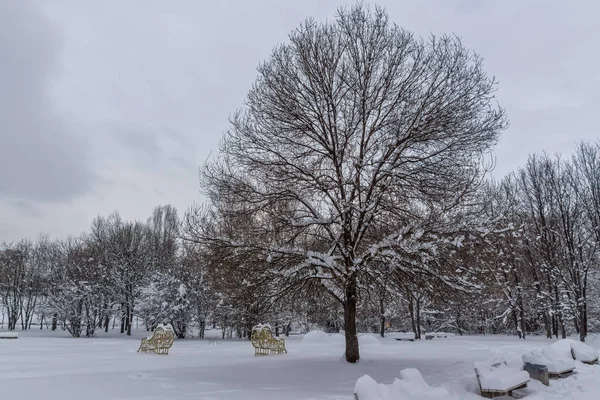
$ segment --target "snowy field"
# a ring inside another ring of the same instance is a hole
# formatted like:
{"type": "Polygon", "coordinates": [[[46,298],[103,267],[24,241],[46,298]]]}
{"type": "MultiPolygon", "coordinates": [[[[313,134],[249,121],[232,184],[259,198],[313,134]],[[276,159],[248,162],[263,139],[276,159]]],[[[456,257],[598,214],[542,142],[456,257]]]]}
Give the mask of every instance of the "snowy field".
{"type": "MultiPolygon", "coordinates": [[[[136,353],[140,338],[146,336],[146,331],[136,331],[134,337],[126,338],[110,333],[91,339],[71,339],[65,332],[33,331],[20,333],[18,340],[0,340],[0,399],[123,400],[218,400],[288,400],[302,399],[351,400],[356,379],[366,373],[379,382],[390,383],[404,368],[418,368],[429,385],[447,387],[453,399],[480,399],[471,362],[501,356],[516,360],[531,349],[550,345],[553,341],[540,338],[530,338],[525,341],[503,336],[456,337],[413,342],[395,341],[392,336],[382,340],[374,337],[361,337],[361,361],[354,366],[342,361],[343,341],[341,337],[304,339],[299,335],[287,339],[288,354],[256,358],[251,344],[246,341],[224,341],[211,345],[208,340],[191,339],[177,340],[168,356],[136,353]]],[[[533,380],[524,391],[530,400],[555,399],[596,400],[600,398],[600,366],[588,366],[577,362],[577,374],[565,379],[551,381],[549,388],[533,380]]],[[[592,344],[600,348],[600,338],[592,344]]]]}

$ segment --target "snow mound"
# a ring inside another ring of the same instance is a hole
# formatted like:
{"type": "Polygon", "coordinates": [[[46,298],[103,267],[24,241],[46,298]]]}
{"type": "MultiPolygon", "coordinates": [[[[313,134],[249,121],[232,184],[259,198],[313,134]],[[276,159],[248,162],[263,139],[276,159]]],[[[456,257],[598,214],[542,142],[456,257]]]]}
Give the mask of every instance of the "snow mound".
{"type": "Polygon", "coordinates": [[[548,347],[554,350],[560,357],[565,358],[572,358],[571,351],[571,344],[572,340],[570,339],[561,339],[563,340],[559,340],[550,346],[548,347]]]}
{"type": "Polygon", "coordinates": [[[587,363],[592,363],[597,361],[599,359],[597,350],[589,346],[582,342],[572,341],[571,345],[572,353],[577,360],[587,363]]]}
{"type": "Polygon", "coordinates": [[[395,379],[391,385],[380,384],[368,375],[364,375],[357,380],[354,392],[358,400],[395,400],[399,399],[408,400],[449,400],[449,394],[447,390],[443,388],[436,388],[432,387],[427,384],[418,370],[413,368],[408,368],[400,372],[400,379],[395,379]]]}
{"type": "Polygon", "coordinates": [[[561,356],[559,357],[566,358],[573,358],[579,361],[586,362],[592,362],[598,359],[598,354],[597,350],[581,342],[576,341],[571,339],[563,339],[556,342],[549,347],[561,356]]]}
{"type": "Polygon", "coordinates": [[[322,331],[316,330],[306,333],[302,339],[302,344],[317,345],[330,345],[333,343],[331,337],[326,333],[322,331]]]}
{"type": "Polygon", "coordinates": [[[332,334],[330,337],[331,340],[334,345],[345,345],[345,336],[342,334],[332,334]]]}
{"type": "Polygon", "coordinates": [[[360,346],[379,346],[382,344],[381,343],[378,338],[370,334],[363,334],[358,337],[359,345],[360,346]]]}

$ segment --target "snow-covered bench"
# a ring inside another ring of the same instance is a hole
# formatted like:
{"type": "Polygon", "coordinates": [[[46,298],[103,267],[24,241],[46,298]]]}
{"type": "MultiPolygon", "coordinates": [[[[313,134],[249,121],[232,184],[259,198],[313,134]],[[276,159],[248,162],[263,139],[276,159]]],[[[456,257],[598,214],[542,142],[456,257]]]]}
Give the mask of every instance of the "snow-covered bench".
{"type": "Polygon", "coordinates": [[[269,325],[263,325],[259,324],[253,328],[251,336],[251,342],[255,350],[255,355],[258,356],[273,354],[278,354],[287,353],[284,339],[274,337],[271,329],[269,325]]]}
{"type": "Polygon", "coordinates": [[[401,332],[393,334],[396,340],[401,341],[414,341],[415,339],[415,334],[412,332],[401,332]]]}
{"type": "Polygon", "coordinates": [[[575,369],[575,364],[571,357],[562,356],[551,347],[543,349],[536,349],[522,357],[524,364],[524,369],[529,372],[531,377],[538,380],[547,385],[548,385],[548,378],[560,378],[572,374],[575,369]],[[536,368],[536,366],[540,366],[545,367],[546,373],[546,377],[540,374],[540,368],[536,368]]]}
{"type": "Polygon", "coordinates": [[[435,338],[447,338],[451,336],[455,336],[453,334],[444,332],[428,332],[430,333],[426,333],[425,336],[426,340],[431,340],[435,338]]]}
{"type": "Polygon", "coordinates": [[[18,339],[18,332],[0,332],[0,339],[18,339]]]}
{"type": "Polygon", "coordinates": [[[473,363],[478,383],[480,388],[481,397],[492,398],[507,395],[513,397],[513,391],[518,389],[525,388],[530,379],[528,372],[521,370],[515,370],[510,368],[505,360],[501,359],[490,362],[477,362],[473,363]]]}
{"type": "Polygon", "coordinates": [[[387,385],[378,383],[368,375],[364,375],[358,379],[355,385],[354,394],[355,400],[395,400],[399,399],[406,400],[449,400],[449,394],[447,389],[431,387],[423,378],[418,370],[413,368],[400,371],[400,379],[395,379],[391,385],[387,385]]]}
{"type": "Polygon", "coordinates": [[[174,342],[175,335],[173,329],[171,325],[164,326],[163,324],[159,324],[155,329],[152,335],[142,339],[138,352],[153,352],[156,354],[161,354],[168,355],[169,350],[172,346],[174,342]]]}
{"type": "Polygon", "coordinates": [[[572,341],[571,346],[571,353],[573,358],[587,364],[597,364],[599,360],[598,351],[590,346],[587,345],[581,342],[572,341]]]}
{"type": "Polygon", "coordinates": [[[597,364],[599,359],[598,351],[592,347],[587,345],[584,343],[569,339],[563,339],[556,342],[549,347],[564,358],[568,358],[569,354],[574,360],[577,360],[587,364],[597,364]]]}

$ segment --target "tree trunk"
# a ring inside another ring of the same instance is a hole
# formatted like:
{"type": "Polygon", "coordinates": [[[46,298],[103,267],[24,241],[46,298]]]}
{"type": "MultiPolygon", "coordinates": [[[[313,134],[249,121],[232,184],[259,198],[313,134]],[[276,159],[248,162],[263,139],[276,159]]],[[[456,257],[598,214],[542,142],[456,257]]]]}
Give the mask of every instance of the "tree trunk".
{"type": "Polygon", "coordinates": [[[130,336],[131,336],[132,328],[132,323],[133,315],[132,310],[133,312],[131,305],[128,305],[127,310],[127,335],[130,336]]]}
{"type": "Polygon", "coordinates": [[[421,301],[420,297],[417,297],[416,302],[416,313],[415,317],[416,329],[416,339],[421,339],[421,328],[420,321],[421,323],[420,313],[420,309],[421,301]]]}
{"type": "Polygon", "coordinates": [[[204,338],[205,330],[205,320],[203,319],[200,320],[199,338],[204,338]]]}
{"type": "Polygon", "coordinates": [[[415,321],[415,317],[413,299],[412,295],[409,290],[410,289],[406,289],[407,298],[409,303],[409,314],[410,316],[412,329],[415,336],[415,339],[417,339],[417,329],[415,321]]]}
{"type": "Polygon", "coordinates": [[[57,329],[57,313],[53,314],[52,319],[51,330],[54,331],[57,329]]]}
{"type": "Polygon", "coordinates": [[[345,342],[346,346],[345,353],[346,361],[350,363],[354,363],[358,362],[360,358],[356,324],[357,292],[357,286],[356,277],[353,275],[348,278],[345,289],[344,315],[345,329],[345,342]]]}
{"type": "Polygon", "coordinates": [[[583,329],[585,337],[587,337],[588,333],[588,321],[587,304],[587,300],[586,300],[583,305],[583,329]]]}
{"type": "Polygon", "coordinates": [[[578,307],[579,315],[579,328],[578,326],[579,339],[581,342],[585,342],[586,335],[585,316],[585,310],[583,304],[578,307]]]}
{"type": "Polygon", "coordinates": [[[521,339],[522,337],[522,336],[519,325],[516,309],[513,307],[511,311],[512,316],[516,331],[517,331],[518,338],[521,339]]]}
{"type": "Polygon", "coordinates": [[[126,325],[126,314],[125,303],[121,303],[121,325],[120,332],[121,334],[125,333],[126,325]]]}
{"type": "Polygon", "coordinates": [[[382,338],[385,337],[385,322],[386,322],[384,306],[384,300],[382,297],[380,300],[380,320],[381,318],[380,325],[380,335],[382,338]]]}
{"type": "Polygon", "coordinates": [[[524,339],[526,338],[525,319],[525,315],[524,308],[522,303],[522,299],[520,297],[520,308],[519,317],[522,339],[524,339]]]}
{"type": "Polygon", "coordinates": [[[552,337],[552,333],[550,324],[549,319],[548,312],[546,311],[544,311],[543,315],[544,323],[546,334],[546,338],[551,339],[552,337]]]}

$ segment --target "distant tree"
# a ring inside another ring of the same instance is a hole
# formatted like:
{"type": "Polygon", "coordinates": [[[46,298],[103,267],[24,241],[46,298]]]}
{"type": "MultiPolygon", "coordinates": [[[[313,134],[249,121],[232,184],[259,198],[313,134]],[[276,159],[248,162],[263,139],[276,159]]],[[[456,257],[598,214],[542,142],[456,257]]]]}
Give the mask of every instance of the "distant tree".
{"type": "Polygon", "coordinates": [[[121,305],[121,333],[131,334],[134,308],[144,286],[148,281],[156,264],[156,256],[153,251],[154,247],[153,237],[147,223],[123,221],[118,213],[114,213],[107,218],[98,217],[92,225],[92,237],[99,247],[104,249],[106,268],[106,275],[115,300],[121,305]]]}
{"type": "Polygon", "coordinates": [[[24,240],[14,244],[5,244],[0,254],[0,298],[5,309],[8,315],[8,330],[15,330],[19,319],[22,318],[23,306],[28,285],[27,278],[32,246],[31,242],[24,240]]]}

